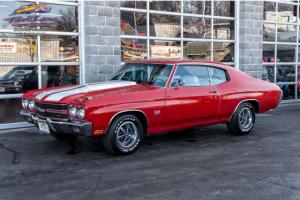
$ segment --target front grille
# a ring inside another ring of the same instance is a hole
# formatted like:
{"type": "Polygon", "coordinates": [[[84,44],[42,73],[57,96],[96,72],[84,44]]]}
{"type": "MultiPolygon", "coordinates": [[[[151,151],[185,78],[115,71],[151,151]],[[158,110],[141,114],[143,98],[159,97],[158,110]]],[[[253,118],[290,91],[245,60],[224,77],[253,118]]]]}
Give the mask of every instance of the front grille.
{"type": "Polygon", "coordinates": [[[35,102],[36,108],[36,112],[40,117],[49,118],[66,119],[68,118],[67,110],[68,106],[65,104],[55,104],[47,103],[35,102]]]}

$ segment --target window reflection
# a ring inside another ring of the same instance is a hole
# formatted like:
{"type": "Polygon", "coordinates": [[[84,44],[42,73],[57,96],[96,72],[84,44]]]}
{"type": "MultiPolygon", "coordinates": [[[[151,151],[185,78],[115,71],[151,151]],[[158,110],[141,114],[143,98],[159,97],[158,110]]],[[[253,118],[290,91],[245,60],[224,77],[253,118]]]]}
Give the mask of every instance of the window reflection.
{"type": "Polygon", "coordinates": [[[277,66],[277,74],[276,81],[279,82],[295,82],[295,66],[291,65],[281,65],[277,66]]]}
{"type": "Polygon", "coordinates": [[[268,23],[264,23],[263,26],[263,40],[266,41],[275,41],[275,39],[276,25],[274,24],[268,23]]]}
{"type": "Polygon", "coordinates": [[[180,41],[173,41],[155,40],[151,40],[150,43],[151,58],[156,59],[160,58],[165,59],[163,58],[170,59],[181,59],[182,55],[180,44],[180,41]]]}
{"type": "Polygon", "coordinates": [[[223,62],[234,62],[234,43],[228,43],[218,42],[214,42],[213,47],[213,59],[214,61],[223,62]]]}
{"type": "Polygon", "coordinates": [[[297,46],[292,45],[288,45],[278,44],[277,47],[277,61],[280,62],[295,62],[296,56],[296,48],[297,46]]]}
{"type": "Polygon", "coordinates": [[[23,93],[30,90],[37,89],[38,89],[38,78],[37,67],[35,66],[0,66],[0,95],[3,94],[12,94],[23,93]]]}
{"type": "Polygon", "coordinates": [[[180,12],[181,8],[180,5],[180,1],[150,1],[150,10],[166,11],[171,12],[180,12]]]}
{"type": "Polygon", "coordinates": [[[268,66],[264,66],[265,70],[265,74],[264,72],[262,79],[263,77],[263,80],[271,82],[273,82],[276,80],[274,79],[275,73],[275,67],[272,65],[266,65],[268,66]]]}
{"type": "Polygon", "coordinates": [[[67,85],[72,85],[79,84],[79,67],[77,66],[42,66],[42,86],[43,88],[48,87],[60,86],[67,85]]]}
{"type": "Polygon", "coordinates": [[[121,28],[122,34],[127,35],[147,36],[147,26],[146,13],[137,12],[121,11],[121,28]]]}
{"type": "Polygon", "coordinates": [[[146,1],[121,1],[120,3],[121,7],[135,8],[138,9],[146,9],[146,1]]]}
{"type": "Polygon", "coordinates": [[[276,2],[270,2],[264,1],[264,20],[269,21],[276,21],[276,2]]]}
{"type": "Polygon", "coordinates": [[[0,62],[32,62],[37,61],[37,47],[36,36],[35,36],[27,34],[20,35],[22,34],[0,34],[0,62]]]}
{"type": "Polygon", "coordinates": [[[180,33],[181,28],[180,23],[180,16],[163,15],[157,14],[150,14],[150,36],[165,37],[180,37],[181,31],[180,33]]]}
{"type": "Polygon", "coordinates": [[[297,26],[291,25],[277,24],[277,41],[280,42],[296,42],[297,40],[297,26]]]}
{"type": "Polygon", "coordinates": [[[141,60],[146,59],[148,58],[147,49],[147,41],[142,39],[136,39],[125,38],[121,39],[121,47],[122,61],[135,60],[141,60]]]}
{"type": "Polygon", "coordinates": [[[263,62],[275,62],[275,45],[273,44],[263,44],[263,62]]]}
{"type": "Polygon", "coordinates": [[[185,0],[187,1],[183,1],[183,12],[188,13],[203,15],[210,15],[211,13],[211,1],[193,1],[185,0]]]}
{"type": "Polygon", "coordinates": [[[195,42],[189,41],[191,42],[184,42],[184,58],[189,59],[195,59],[206,60],[210,60],[211,58],[211,43],[209,42],[195,42]]]}
{"type": "Polygon", "coordinates": [[[75,6],[52,4],[30,2],[6,1],[2,1],[0,4],[0,28],[4,29],[17,30],[32,30],[53,31],[74,32],[78,31],[78,23],[77,25],[78,18],[78,14],[77,7],[75,6]]]}
{"type": "Polygon", "coordinates": [[[214,2],[214,15],[219,16],[234,17],[234,1],[219,1],[217,0],[212,2],[214,2]]]}
{"type": "Polygon", "coordinates": [[[50,62],[55,61],[74,62],[78,62],[79,60],[78,38],[79,37],[73,36],[58,36],[48,35],[46,36],[42,36],[41,39],[41,60],[43,61],[50,62]]]}
{"type": "Polygon", "coordinates": [[[297,89],[296,87],[297,90],[298,98],[300,98],[300,66],[298,66],[297,69],[298,74],[297,81],[297,89]]]}
{"type": "Polygon", "coordinates": [[[234,22],[233,20],[215,19],[214,22],[214,38],[217,39],[226,39],[224,40],[234,39],[234,22]]]}
{"type": "Polygon", "coordinates": [[[277,85],[281,88],[283,96],[282,97],[283,100],[288,100],[295,99],[295,84],[279,84],[277,85]]]}
{"type": "Polygon", "coordinates": [[[296,23],[297,21],[297,6],[295,5],[288,4],[278,3],[278,10],[277,17],[277,21],[282,22],[296,23]]]}
{"type": "Polygon", "coordinates": [[[211,38],[211,20],[207,18],[189,17],[184,17],[183,32],[183,36],[186,38],[199,38],[206,39],[211,38]]]}

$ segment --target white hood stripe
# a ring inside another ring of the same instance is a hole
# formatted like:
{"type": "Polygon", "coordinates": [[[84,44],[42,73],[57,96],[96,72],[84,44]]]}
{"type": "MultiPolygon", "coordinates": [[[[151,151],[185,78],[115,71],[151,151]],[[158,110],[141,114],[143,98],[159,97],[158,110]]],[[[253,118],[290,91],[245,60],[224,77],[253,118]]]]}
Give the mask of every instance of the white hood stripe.
{"type": "Polygon", "coordinates": [[[61,92],[74,89],[81,87],[83,86],[72,86],[74,87],[62,88],[56,89],[52,89],[39,93],[35,98],[38,100],[40,100],[49,95],[57,92],[61,92]]]}
{"type": "Polygon", "coordinates": [[[97,83],[85,85],[82,86],[77,88],[74,88],[64,91],[53,93],[51,95],[47,96],[45,100],[50,101],[59,101],[66,97],[73,95],[90,92],[101,90],[109,89],[122,87],[134,85],[136,84],[135,82],[123,81],[107,81],[105,82],[97,83]]]}

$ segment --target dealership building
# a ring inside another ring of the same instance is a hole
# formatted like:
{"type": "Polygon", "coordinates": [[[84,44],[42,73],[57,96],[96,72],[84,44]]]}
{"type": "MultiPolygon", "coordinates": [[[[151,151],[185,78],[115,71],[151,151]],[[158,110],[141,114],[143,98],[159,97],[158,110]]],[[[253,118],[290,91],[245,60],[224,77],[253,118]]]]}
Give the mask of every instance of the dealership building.
{"type": "Polygon", "coordinates": [[[300,16],[300,1],[189,1],[185,0],[177,1],[102,1],[64,0],[24,0],[22,1],[0,1],[0,129],[4,129],[29,126],[20,116],[21,102],[20,98],[23,93],[33,89],[75,84],[81,84],[107,80],[118,70],[123,63],[130,60],[153,59],[197,59],[215,61],[225,63],[241,70],[255,77],[278,84],[283,91],[283,98],[286,103],[300,100],[300,63],[299,52],[300,38],[299,34],[300,16]]]}

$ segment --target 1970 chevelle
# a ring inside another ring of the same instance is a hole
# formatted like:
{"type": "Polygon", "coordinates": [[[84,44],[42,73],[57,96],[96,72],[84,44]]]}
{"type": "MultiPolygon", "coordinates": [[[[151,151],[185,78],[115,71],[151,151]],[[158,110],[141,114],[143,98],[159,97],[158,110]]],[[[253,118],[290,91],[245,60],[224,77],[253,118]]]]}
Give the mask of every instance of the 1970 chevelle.
{"type": "Polygon", "coordinates": [[[21,113],[27,121],[34,124],[42,132],[50,133],[54,137],[61,140],[68,140],[73,139],[79,135],[94,137],[102,136],[104,149],[108,152],[114,154],[128,154],[133,152],[137,149],[145,135],[151,135],[159,133],[198,126],[202,126],[221,123],[226,124],[229,130],[235,135],[244,135],[250,133],[255,123],[255,114],[264,112],[277,107],[281,99],[282,93],[279,87],[272,83],[256,79],[232,67],[218,63],[198,61],[140,61],[138,62],[128,62],[114,75],[110,81],[74,86],[59,87],[29,91],[23,95],[22,100],[23,109],[21,113]]]}

